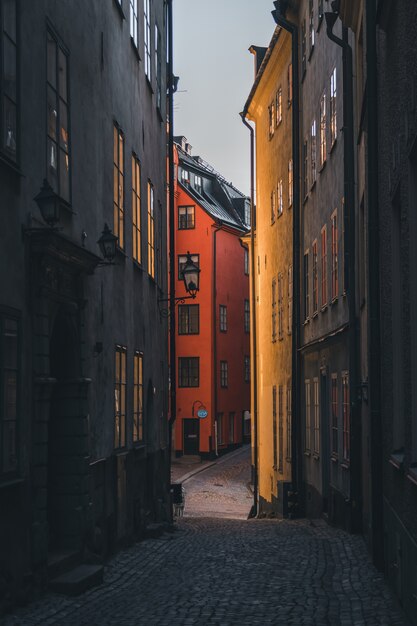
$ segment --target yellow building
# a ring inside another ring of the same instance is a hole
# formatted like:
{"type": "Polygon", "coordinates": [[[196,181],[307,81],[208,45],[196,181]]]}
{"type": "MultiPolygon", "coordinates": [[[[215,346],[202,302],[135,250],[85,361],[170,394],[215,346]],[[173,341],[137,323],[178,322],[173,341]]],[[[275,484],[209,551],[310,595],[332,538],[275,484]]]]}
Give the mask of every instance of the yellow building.
{"type": "Polygon", "coordinates": [[[255,58],[255,81],[244,109],[244,117],[255,124],[256,182],[256,224],[252,224],[254,240],[254,291],[251,295],[251,315],[255,314],[256,357],[252,349],[252,368],[256,367],[256,376],[251,375],[257,386],[252,391],[252,415],[258,417],[252,422],[258,433],[252,432],[253,455],[257,454],[258,494],[258,514],[286,515],[286,501],[285,492],[291,480],[291,420],[293,287],[292,204],[293,200],[291,39],[288,33],[277,27],[268,48],[249,48],[255,58]]]}

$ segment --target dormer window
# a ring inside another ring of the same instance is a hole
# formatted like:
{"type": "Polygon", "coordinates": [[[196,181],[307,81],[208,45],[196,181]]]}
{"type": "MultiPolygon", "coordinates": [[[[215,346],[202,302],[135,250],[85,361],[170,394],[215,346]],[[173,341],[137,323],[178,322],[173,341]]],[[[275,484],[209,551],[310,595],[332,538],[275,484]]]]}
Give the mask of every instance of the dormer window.
{"type": "Polygon", "coordinates": [[[182,184],[189,184],[190,180],[189,172],[186,170],[182,169],[181,174],[181,180],[182,184]]]}
{"type": "Polygon", "coordinates": [[[197,175],[195,175],[194,179],[194,183],[196,191],[199,193],[201,193],[202,189],[202,181],[201,176],[197,175]]]}

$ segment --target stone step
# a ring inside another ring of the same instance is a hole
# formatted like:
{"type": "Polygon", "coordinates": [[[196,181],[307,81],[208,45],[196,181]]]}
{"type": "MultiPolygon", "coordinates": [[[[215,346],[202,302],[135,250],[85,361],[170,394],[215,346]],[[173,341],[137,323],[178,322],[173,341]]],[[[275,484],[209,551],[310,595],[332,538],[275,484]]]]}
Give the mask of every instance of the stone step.
{"type": "Polygon", "coordinates": [[[93,587],[102,584],[104,568],[100,565],[94,565],[82,564],[51,580],[49,584],[50,589],[56,592],[71,596],[78,595],[93,587]]]}
{"type": "Polygon", "coordinates": [[[48,556],[48,579],[50,580],[59,576],[65,572],[72,569],[81,563],[81,556],[80,552],[71,550],[73,551],[63,551],[51,552],[48,556]]]}

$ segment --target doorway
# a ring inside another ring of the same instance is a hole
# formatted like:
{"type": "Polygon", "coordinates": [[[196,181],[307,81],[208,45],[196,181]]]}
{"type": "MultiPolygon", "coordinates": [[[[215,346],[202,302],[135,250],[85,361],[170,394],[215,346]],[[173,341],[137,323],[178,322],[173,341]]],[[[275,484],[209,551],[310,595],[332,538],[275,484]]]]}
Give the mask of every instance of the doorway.
{"type": "Polygon", "coordinates": [[[199,419],[192,418],[188,418],[183,420],[183,437],[184,441],[183,446],[183,451],[184,455],[199,455],[199,419]]]}

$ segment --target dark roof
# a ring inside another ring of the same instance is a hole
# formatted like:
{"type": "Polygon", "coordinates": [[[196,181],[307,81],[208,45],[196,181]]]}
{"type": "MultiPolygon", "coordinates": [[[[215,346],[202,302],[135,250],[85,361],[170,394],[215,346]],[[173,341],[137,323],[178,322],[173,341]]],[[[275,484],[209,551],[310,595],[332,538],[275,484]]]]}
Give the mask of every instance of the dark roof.
{"type": "Polygon", "coordinates": [[[195,188],[190,185],[184,185],[178,180],[179,185],[217,222],[237,229],[243,232],[248,231],[248,226],[246,225],[236,209],[236,206],[242,203],[248,197],[228,182],[206,162],[198,156],[194,157],[184,152],[177,143],[177,148],[180,166],[184,167],[211,180],[212,186],[210,193],[204,188],[199,193],[195,188]]]}

